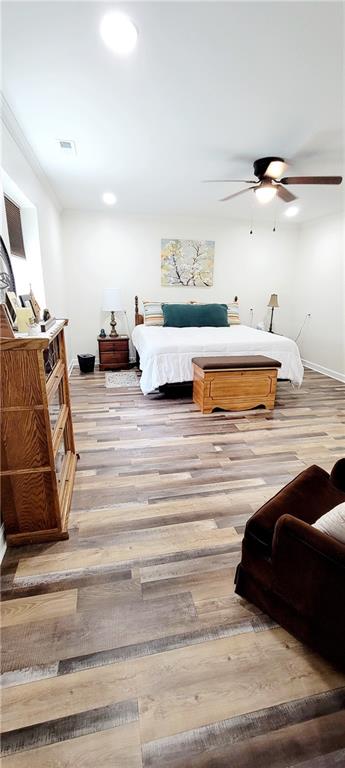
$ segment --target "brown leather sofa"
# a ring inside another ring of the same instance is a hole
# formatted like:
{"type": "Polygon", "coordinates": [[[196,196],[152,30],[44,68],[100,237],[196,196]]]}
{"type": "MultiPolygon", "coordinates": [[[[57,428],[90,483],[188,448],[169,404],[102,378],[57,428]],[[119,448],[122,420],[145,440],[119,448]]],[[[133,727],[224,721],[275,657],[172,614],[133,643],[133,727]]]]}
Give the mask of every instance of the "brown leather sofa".
{"type": "Polygon", "coordinates": [[[345,668],[345,544],[312,527],[313,523],[323,514],[345,500],[345,457],[336,462],[330,475],[320,467],[314,465],[304,471],[259,509],[247,523],[242,546],[242,559],[237,569],[235,580],[235,592],[256,605],[295,636],[345,668]]]}

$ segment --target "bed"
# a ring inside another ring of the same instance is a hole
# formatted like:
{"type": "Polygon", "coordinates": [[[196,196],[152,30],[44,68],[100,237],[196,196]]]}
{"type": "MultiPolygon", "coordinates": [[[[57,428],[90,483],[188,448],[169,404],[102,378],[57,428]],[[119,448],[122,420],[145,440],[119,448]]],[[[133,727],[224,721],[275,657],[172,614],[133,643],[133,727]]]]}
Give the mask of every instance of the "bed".
{"type": "Polygon", "coordinates": [[[245,355],[262,354],[276,359],[281,362],[278,379],[289,379],[293,385],[300,386],[303,379],[303,367],[297,345],[293,340],[280,335],[259,330],[240,324],[227,327],[190,327],[178,328],[144,325],[142,316],[138,312],[138,306],[136,300],[136,324],[132,334],[132,340],[140,358],[140,365],[142,372],[140,384],[143,393],[147,394],[164,385],[192,381],[192,358],[197,356],[230,355],[245,355]]]}

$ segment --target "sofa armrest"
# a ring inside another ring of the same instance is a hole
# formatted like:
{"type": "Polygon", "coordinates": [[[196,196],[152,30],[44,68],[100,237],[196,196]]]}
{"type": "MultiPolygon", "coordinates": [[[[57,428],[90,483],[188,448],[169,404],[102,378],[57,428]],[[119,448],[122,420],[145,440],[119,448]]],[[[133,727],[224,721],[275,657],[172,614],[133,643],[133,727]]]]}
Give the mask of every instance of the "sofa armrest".
{"type": "Polygon", "coordinates": [[[330,477],[333,484],[337,489],[341,491],[345,494],[345,457],[337,461],[334,465],[331,471],[330,477]]]}
{"type": "Polygon", "coordinates": [[[272,562],[274,578],[274,590],[298,611],[310,617],[321,618],[326,622],[328,617],[333,617],[338,614],[340,622],[345,619],[340,616],[342,612],[340,606],[345,604],[345,545],[301,520],[288,514],[282,516],[278,521],[275,527],[272,549],[272,562]]]}
{"type": "Polygon", "coordinates": [[[301,473],[262,506],[249,520],[246,527],[246,536],[253,539],[270,554],[275,527],[277,522],[281,516],[288,514],[300,519],[304,520],[308,523],[313,523],[326,512],[338,504],[345,500],[345,492],[333,484],[328,473],[318,465],[312,465],[301,473]]]}

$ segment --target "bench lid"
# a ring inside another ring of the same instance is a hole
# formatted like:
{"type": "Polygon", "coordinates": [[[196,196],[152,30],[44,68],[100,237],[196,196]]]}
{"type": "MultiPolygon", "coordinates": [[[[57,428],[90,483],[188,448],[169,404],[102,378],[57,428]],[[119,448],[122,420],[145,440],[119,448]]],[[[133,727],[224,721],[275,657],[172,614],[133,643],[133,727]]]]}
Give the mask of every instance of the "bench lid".
{"type": "Polygon", "coordinates": [[[192,362],[200,368],[204,370],[239,369],[252,368],[276,368],[281,367],[281,363],[277,360],[261,355],[245,355],[241,356],[224,356],[202,357],[193,357],[192,362]]]}

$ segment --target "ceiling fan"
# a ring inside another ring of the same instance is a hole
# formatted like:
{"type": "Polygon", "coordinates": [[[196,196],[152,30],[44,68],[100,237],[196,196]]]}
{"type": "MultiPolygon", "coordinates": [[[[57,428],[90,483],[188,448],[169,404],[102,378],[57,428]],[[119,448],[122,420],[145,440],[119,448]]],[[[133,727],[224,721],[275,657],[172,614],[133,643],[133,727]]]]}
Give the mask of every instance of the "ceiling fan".
{"type": "Polygon", "coordinates": [[[252,185],[235,193],[222,198],[221,201],[226,201],[243,194],[254,189],[260,203],[266,203],[273,199],[276,195],[285,202],[289,203],[298,198],[284,187],[288,185],[336,185],[342,182],[342,176],[294,176],[280,178],[288,166],[283,158],[271,156],[255,160],[253,164],[254,174],[258,180],[229,179],[207,180],[207,183],[212,182],[225,182],[244,183],[252,185]]]}

